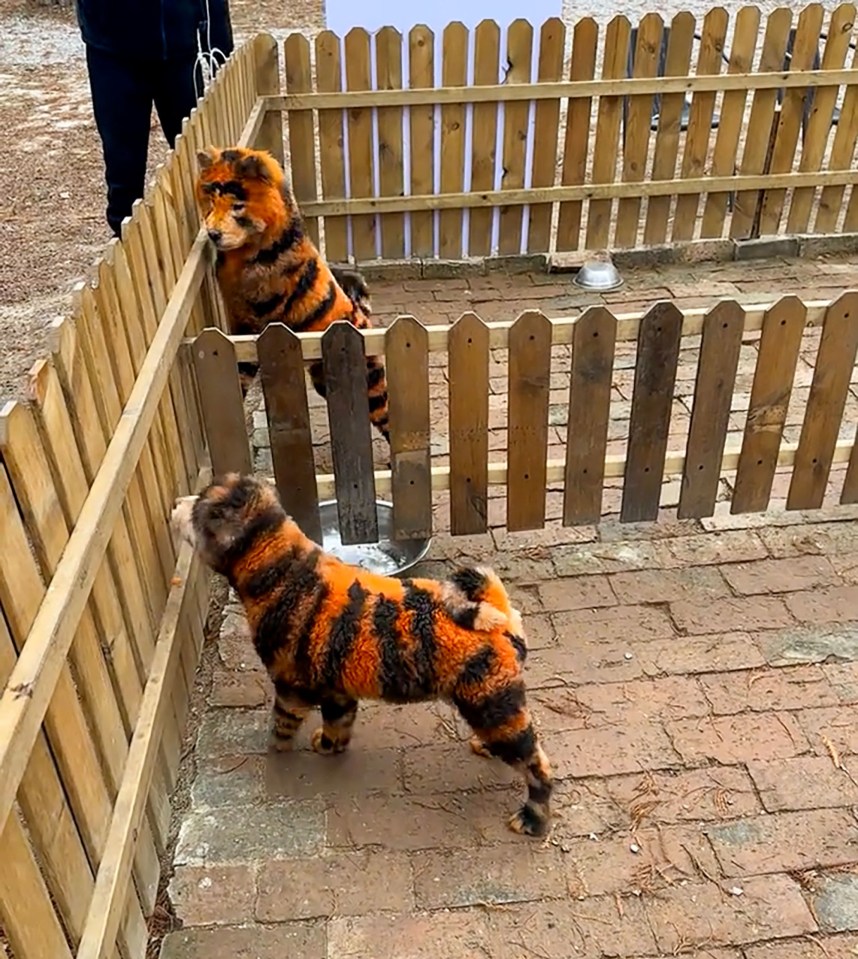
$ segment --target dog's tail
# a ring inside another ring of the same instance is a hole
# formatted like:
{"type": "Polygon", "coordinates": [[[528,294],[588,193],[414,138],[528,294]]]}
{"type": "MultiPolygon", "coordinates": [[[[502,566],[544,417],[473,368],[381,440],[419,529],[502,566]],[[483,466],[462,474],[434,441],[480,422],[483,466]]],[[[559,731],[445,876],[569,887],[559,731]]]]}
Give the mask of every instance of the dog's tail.
{"type": "Polygon", "coordinates": [[[446,598],[446,604],[451,616],[461,625],[479,631],[489,631],[502,627],[526,649],[521,613],[511,603],[506,589],[497,574],[489,567],[464,567],[457,570],[450,578],[446,598]]]}

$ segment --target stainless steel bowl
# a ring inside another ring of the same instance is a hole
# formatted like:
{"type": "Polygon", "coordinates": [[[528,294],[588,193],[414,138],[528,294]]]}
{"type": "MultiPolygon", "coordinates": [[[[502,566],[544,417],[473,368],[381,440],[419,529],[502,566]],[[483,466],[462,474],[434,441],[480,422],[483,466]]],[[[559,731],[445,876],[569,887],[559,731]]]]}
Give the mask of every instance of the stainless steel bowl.
{"type": "Polygon", "coordinates": [[[393,523],[393,504],[379,499],[376,503],[379,533],[378,543],[345,545],[340,541],[339,522],[336,499],[319,502],[319,511],[323,537],[323,549],[347,563],[358,566],[375,573],[391,576],[403,573],[424,559],[431,545],[431,538],[396,541],[392,539],[393,523]]]}
{"type": "Polygon", "coordinates": [[[624,281],[613,263],[609,260],[595,260],[585,262],[578,271],[573,280],[574,284],[582,289],[595,292],[608,292],[616,290],[623,286],[624,281]]]}

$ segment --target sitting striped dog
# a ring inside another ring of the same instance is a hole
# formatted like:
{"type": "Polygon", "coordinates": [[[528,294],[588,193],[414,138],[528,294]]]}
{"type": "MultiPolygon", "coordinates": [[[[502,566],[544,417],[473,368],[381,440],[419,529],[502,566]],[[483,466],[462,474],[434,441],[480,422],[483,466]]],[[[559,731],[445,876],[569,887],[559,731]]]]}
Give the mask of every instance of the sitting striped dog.
{"type": "Polygon", "coordinates": [[[522,669],[527,650],[520,613],[511,606],[506,590],[494,572],[486,568],[461,568],[446,582],[385,577],[341,562],[307,538],[282,508],[274,487],[253,477],[230,474],[215,481],[197,497],[182,497],[173,511],[173,526],[209,567],[227,578],[243,603],[257,652],[275,684],[272,740],[275,750],[289,749],[300,725],[313,707],[321,707],[322,725],[312,734],[312,747],[321,754],[337,754],[348,747],[360,699],[377,699],[399,704],[440,699],[452,703],[475,732],[470,745],[478,754],[499,758],[520,772],[527,784],[527,801],[508,823],[518,833],[537,836],[546,833],[550,821],[551,771],[528,712],[522,669]]]}

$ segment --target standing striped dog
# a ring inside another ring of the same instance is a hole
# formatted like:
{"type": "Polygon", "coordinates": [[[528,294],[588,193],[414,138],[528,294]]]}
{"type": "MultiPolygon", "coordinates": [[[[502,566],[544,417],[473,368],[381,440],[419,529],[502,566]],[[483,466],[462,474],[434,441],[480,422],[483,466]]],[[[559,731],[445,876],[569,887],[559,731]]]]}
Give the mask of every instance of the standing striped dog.
{"type": "Polygon", "coordinates": [[[274,749],[290,749],[296,732],[313,706],[321,708],[322,726],[313,733],[312,747],[321,754],[340,753],[348,746],[360,698],[405,703],[442,699],[453,704],[474,731],[471,747],[481,755],[498,757],[522,774],[528,789],[527,801],[509,822],[512,830],[531,835],[544,835],[550,820],[551,772],[527,709],[522,667],[527,651],[521,619],[496,574],[487,568],[461,568],[447,581],[387,578],[347,564],[324,552],[285,514],[273,486],[251,477],[229,474],[214,482],[198,496],[179,499],[173,513],[173,526],[197,551],[202,561],[228,579],[243,603],[258,654],[271,675],[275,689],[272,736],[274,749]]]}

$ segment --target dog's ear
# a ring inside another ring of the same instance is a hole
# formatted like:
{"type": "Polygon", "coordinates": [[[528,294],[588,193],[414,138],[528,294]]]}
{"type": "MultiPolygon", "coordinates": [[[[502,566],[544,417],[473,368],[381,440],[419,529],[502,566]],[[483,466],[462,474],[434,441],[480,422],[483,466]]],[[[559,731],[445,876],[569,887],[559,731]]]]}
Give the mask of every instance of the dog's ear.
{"type": "Polygon", "coordinates": [[[251,180],[261,180],[266,181],[270,179],[268,171],[264,163],[261,158],[252,154],[242,158],[236,165],[236,172],[240,177],[251,180]]]}
{"type": "Polygon", "coordinates": [[[204,150],[197,153],[197,159],[200,169],[203,170],[208,169],[217,160],[217,152],[213,147],[209,147],[204,150]]]}

